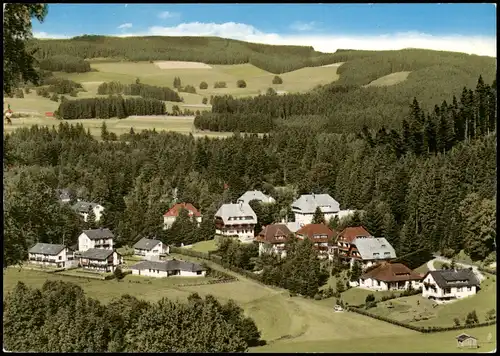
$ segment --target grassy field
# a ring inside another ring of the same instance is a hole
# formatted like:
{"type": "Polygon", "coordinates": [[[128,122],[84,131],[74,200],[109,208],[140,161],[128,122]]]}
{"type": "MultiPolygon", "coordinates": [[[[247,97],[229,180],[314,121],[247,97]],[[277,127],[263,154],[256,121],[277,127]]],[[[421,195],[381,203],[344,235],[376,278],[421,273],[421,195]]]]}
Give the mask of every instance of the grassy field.
{"type": "MultiPolygon", "coordinates": [[[[4,273],[4,295],[14,288],[18,280],[32,286],[39,287],[48,279],[60,279],[78,284],[89,294],[105,303],[125,293],[150,301],[154,301],[164,297],[184,300],[192,291],[204,295],[211,294],[222,300],[233,299],[244,308],[246,314],[254,319],[268,345],[256,348],[250,351],[279,352],[334,351],[338,352],[393,351],[455,351],[454,337],[456,333],[450,333],[445,342],[439,343],[437,334],[425,335],[357,314],[346,312],[336,313],[330,305],[317,301],[294,297],[290,297],[288,292],[278,288],[265,286],[244,277],[238,276],[239,281],[223,284],[178,287],[185,279],[170,278],[166,279],[145,278],[134,276],[126,276],[120,283],[115,280],[105,281],[59,276],[40,272],[8,268],[4,273]],[[140,287],[131,281],[140,281],[140,287]]],[[[492,327],[488,329],[475,329],[469,333],[479,338],[481,344],[489,331],[496,335],[492,327]]],[[[479,351],[494,349],[494,344],[485,345],[479,351]]],[[[198,259],[184,256],[181,258],[199,261],[198,259]]],[[[220,267],[208,262],[212,268],[221,269],[220,267]]],[[[232,271],[225,271],[230,274],[235,275],[232,271]]]]}
{"type": "Polygon", "coordinates": [[[212,251],[216,251],[217,249],[217,243],[218,239],[216,236],[214,239],[206,241],[201,241],[194,244],[190,247],[188,248],[194,251],[207,253],[212,251]]]}
{"type": "Polygon", "coordinates": [[[411,72],[407,71],[403,71],[401,72],[396,72],[379,78],[373,81],[366,85],[364,86],[366,87],[377,86],[375,87],[388,86],[395,85],[400,83],[406,80],[411,72]]]}

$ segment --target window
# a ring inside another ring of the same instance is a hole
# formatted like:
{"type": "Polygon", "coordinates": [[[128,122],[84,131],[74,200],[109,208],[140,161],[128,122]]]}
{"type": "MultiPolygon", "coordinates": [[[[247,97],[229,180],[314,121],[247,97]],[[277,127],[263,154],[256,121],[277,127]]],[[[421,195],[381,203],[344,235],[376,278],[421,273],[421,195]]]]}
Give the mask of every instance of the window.
{"type": "Polygon", "coordinates": [[[60,257],[57,259],[62,260],[62,256],[58,256],[60,257]]]}
{"type": "Polygon", "coordinates": [[[152,272],[151,268],[150,270],[149,268],[149,272],[152,272]]]}
{"type": "Polygon", "coordinates": [[[457,292],[462,292],[462,287],[457,287],[457,292]]]}
{"type": "Polygon", "coordinates": [[[445,288],[444,290],[445,294],[447,294],[451,293],[451,288],[445,288]]]}
{"type": "Polygon", "coordinates": [[[470,287],[471,286],[467,287],[467,291],[471,291],[473,289],[470,287]]]}
{"type": "Polygon", "coordinates": [[[202,271],[197,271],[197,275],[201,275],[202,273],[202,271]]]}

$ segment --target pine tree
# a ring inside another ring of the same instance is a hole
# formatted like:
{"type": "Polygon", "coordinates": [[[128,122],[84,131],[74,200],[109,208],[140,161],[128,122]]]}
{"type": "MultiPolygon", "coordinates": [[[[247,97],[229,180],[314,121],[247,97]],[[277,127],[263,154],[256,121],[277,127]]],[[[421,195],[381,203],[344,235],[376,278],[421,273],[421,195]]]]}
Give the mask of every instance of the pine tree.
{"type": "Polygon", "coordinates": [[[320,208],[321,207],[317,207],[314,213],[312,221],[313,224],[326,224],[325,217],[323,213],[320,208]]]}
{"type": "Polygon", "coordinates": [[[108,132],[106,123],[103,120],[101,127],[101,138],[103,141],[107,141],[109,138],[109,132],[108,132]]]}

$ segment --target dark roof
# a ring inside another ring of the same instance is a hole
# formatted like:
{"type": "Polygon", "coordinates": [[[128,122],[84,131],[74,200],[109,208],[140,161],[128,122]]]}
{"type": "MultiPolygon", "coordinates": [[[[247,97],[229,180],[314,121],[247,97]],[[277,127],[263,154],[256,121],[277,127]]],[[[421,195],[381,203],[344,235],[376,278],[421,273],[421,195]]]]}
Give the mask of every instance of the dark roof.
{"type": "Polygon", "coordinates": [[[390,264],[392,263],[381,263],[379,266],[365,273],[361,277],[362,279],[366,279],[370,278],[381,281],[388,282],[404,281],[415,280],[421,280],[423,277],[403,264],[399,263],[390,264]]]}
{"type": "Polygon", "coordinates": [[[180,270],[192,272],[202,271],[206,269],[202,267],[203,266],[194,263],[177,260],[170,260],[166,261],[159,262],[155,261],[142,261],[130,267],[131,269],[142,270],[149,269],[153,269],[163,271],[169,271],[180,270]]]}
{"type": "Polygon", "coordinates": [[[30,253],[39,254],[56,255],[60,253],[67,246],[60,244],[59,244],[37,243],[37,244],[32,247],[28,252],[30,253]]]}
{"type": "Polygon", "coordinates": [[[476,338],[467,334],[463,333],[459,335],[455,338],[459,341],[462,342],[466,340],[467,339],[471,338],[477,340],[476,338]]]}
{"type": "Polygon", "coordinates": [[[90,239],[94,239],[113,238],[114,234],[107,228],[98,228],[100,229],[83,230],[83,234],[84,232],[90,239]]]}
{"type": "Polygon", "coordinates": [[[79,255],[84,258],[100,260],[104,260],[108,258],[112,253],[113,255],[114,250],[102,249],[90,249],[80,254],[82,255],[79,255]]]}
{"type": "Polygon", "coordinates": [[[143,238],[139,240],[133,247],[137,249],[148,250],[150,250],[160,243],[162,241],[155,239],[151,239],[143,238]]]}
{"type": "Polygon", "coordinates": [[[285,224],[274,224],[265,226],[256,238],[256,241],[262,242],[273,243],[282,243],[287,240],[289,236],[294,235],[285,224]],[[284,239],[278,239],[281,235],[284,239]]]}
{"type": "Polygon", "coordinates": [[[472,270],[468,269],[463,269],[459,270],[442,270],[430,271],[426,274],[424,278],[429,274],[431,275],[436,282],[440,288],[451,287],[474,286],[479,286],[480,283],[474,274],[472,270]]]}

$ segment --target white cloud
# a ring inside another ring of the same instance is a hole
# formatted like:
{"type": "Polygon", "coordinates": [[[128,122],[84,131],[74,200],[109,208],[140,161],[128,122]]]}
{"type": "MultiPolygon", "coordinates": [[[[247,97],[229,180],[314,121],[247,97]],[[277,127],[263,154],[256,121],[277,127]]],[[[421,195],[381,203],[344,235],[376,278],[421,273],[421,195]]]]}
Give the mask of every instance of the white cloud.
{"type": "Polygon", "coordinates": [[[166,19],[179,17],[181,15],[178,13],[166,11],[163,11],[158,14],[158,17],[161,19],[166,19]]]}
{"type": "Polygon", "coordinates": [[[50,34],[46,32],[34,32],[33,35],[34,38],[43,39],[66,39],[71,37],[73,36],[54,34],[50,34]]]}
{"type": "Polygon", "coordinates": [[[125,4],[124,7],[127,8],[128,6],[128,4],[125,4]]]}
{"type": "Polygon", "coordinates": [[[129,29],[133,27],[132,23],[124,23],[117,27],[119,29],[129,29]]]}
{"type": "Polygon", "coordinates": [[[317,25],[317,23],[313,21],[305,23],[306,22],[302,22],[298,21],[290,25],[290,27],[292,30],[299,31],[310,31],[314,29],[317,25]]]}
{"type": "MultiPolygon", "coordinates": [[[[192,23],[185,23],[170,27],[154,26],[143,32],[114,34],[121,37],[136,36],[214,36],[258,43],[277,45],[294,45],[313,46],[315,50],[328,53],[334,52],[338,49],[379,50],[394,50],[406,48],[419,48],[435,50],[451,51],[496,57],[496,37],[452,35],[435,36],[416,32],[412,32],[378,35],[368,35],[316,34],[287,34],[265,33],[248,24],[230,22],[219,24],[194,22],[192,23]]],[[[51,37],[45,33],[38,38],[66,38],[69,36],[55,36],[51,37]]]]}

